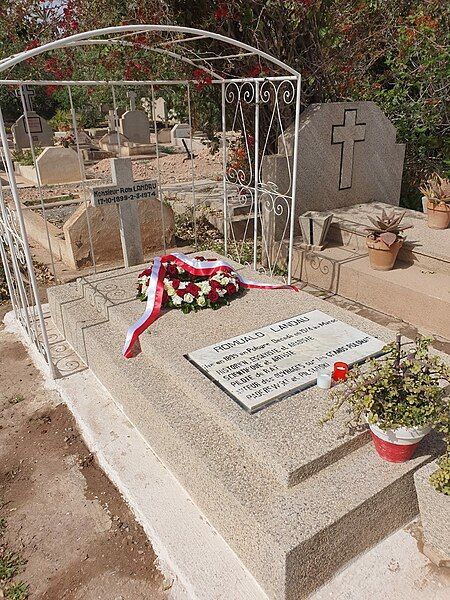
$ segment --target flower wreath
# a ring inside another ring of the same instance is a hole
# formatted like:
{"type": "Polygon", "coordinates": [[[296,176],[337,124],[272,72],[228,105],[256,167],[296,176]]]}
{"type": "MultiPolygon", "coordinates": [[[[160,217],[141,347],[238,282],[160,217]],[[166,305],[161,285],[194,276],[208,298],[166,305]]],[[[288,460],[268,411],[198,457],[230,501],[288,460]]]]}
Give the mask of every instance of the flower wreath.
{"type": "MultiPolygon", "coordinates": [[[[218,272],[211,276],[199,276],[191,274],[184,268],[170,261],[161,263],[166,270],[163,282],[164,286],[161,308],[178,308],[185,314],[207,308],[215,310],[230,303],[231,299],[243,294],[244,289],[240,285],[240,281],[236,273],[232,270],[218,272]]],[[[138,275],[137,298],[145,303],[148,297],[148,290],[153,267],[153,262],[149,267],[138,275]]],[[[196,255],[195,260],[206,261],[204,257],[196,255]]]]}

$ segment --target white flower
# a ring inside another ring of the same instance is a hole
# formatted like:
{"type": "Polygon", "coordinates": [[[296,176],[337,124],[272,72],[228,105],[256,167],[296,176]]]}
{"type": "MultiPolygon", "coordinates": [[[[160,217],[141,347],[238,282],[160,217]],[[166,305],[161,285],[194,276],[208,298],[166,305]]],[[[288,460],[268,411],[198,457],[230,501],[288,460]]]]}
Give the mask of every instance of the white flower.
{"type": "Polygon", "coordinates": [[[204,296],[200,295],[197,298],[197,303],[199,307],[205,306],[206,302],[206,300],[204,296]]]}
{"type": "Polygon", "coordinates": [[[188,303],[192,303],[194,299],[194,296],[192,294],[188,293],[184,295],[183,300],[188,303]]]}
{"type": "Polygon", "coordinates": [[[182,298],[180,296],[176,295],[175,294],[172,298],[172,303],[177,306],[181,305],[182,303],[182,298]]]}
{"type": "Polygon", "coordinates": [[[196,285],[199,285],[200,289],[203,294],[207,294],[211,291],[211,287],[208,281],[204,281],[200,282],[196,285]]]}
{"type": "Polygon", "coordinates": [[[226,286],[230,281],[230,278],[225,276],[224,276],[221,281],[222,285],[226,286]]]}
{"type": "Polygon", "coordinates": [[[217,289],[217,292],[220,297],[221,297],[225,296],[226,292],[226,290],[224,289],[219,289],[221,288],[217,289]]]}
{"type": "Polygon", "coordinates": [[[170,296],[174,296],[176,292],[172,285],[170,283],[166,285],[165,284],[165,289],[168,295],[170,296]]]}

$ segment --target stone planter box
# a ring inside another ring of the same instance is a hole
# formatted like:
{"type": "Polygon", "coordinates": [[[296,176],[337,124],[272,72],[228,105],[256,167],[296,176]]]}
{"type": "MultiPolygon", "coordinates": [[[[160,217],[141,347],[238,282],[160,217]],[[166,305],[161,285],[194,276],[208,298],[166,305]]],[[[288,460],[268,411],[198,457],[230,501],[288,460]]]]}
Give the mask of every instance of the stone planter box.
{"type": "Polygon", "coordinates": [[[436,460],[419,469],[414,475],[415,484],[423,530],[424,542],[424,553],[434,562],[440,565],[444,562],[450,561],[450,496],[436,491],[429,483],[429,477],[437,468],[436,460]]]}

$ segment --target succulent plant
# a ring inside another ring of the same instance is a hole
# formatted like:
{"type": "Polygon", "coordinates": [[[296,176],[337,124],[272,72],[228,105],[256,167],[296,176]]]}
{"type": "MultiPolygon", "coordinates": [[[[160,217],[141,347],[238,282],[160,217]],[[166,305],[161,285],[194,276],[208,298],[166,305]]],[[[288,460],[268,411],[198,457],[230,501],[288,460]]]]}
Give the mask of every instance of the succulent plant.
{"type": "Polygon", "coordinates": [[[376,217],[377,218],[368,217],[369,220],[374,226],[365,228],[374,239],[380,239],[390,247],[400,236],[401,232],[413,226],[411,225],[407,225],[401,226],[400,224],[406,212],[397,215],[393,209],[389,214],[383,209],[380,216],[376,217]]]}
{"type": "Polygon", "coordinates": [[[450,203],[450,180],[446,178],[443,178],[436,173],[434,173],[426,182],[418,188],[427,199],[434,203],[450,203]]]}

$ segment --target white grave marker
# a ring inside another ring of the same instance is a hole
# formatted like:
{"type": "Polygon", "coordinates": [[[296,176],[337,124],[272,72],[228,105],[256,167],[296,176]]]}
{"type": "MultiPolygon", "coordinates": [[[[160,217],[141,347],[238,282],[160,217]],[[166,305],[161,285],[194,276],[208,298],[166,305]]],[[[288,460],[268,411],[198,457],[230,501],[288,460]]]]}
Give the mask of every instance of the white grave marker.
{"type": "Polygon", "coordinates": [[[116,204],[118,209],[122,247],[125,265],[126,267],[143,263],[143,257],[138,207],[137,201],[145,199],[157,199],[157,182],[153,180],[144,180],[134,181],[132,171],[132,163],[130,158],[115,158],[111,160],[112,185],[104,185],[91,188],[91,204],[96,207],[116,204]]]}
{"type": "Polygon", "coordinates": [[[343,361],[350,365],[380,354],[386,343],[318,310],[314,310],[225,341],[188,353],[187,358],[224,390],[243,408],[252,413],[266,406],[275,400],[291,395],[300,390],[315,384],[319,373],[325,371],[331,372],[335,362],[343,361]]]}

